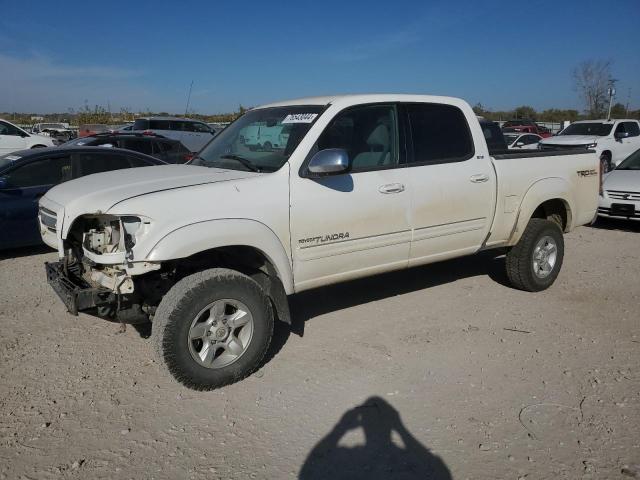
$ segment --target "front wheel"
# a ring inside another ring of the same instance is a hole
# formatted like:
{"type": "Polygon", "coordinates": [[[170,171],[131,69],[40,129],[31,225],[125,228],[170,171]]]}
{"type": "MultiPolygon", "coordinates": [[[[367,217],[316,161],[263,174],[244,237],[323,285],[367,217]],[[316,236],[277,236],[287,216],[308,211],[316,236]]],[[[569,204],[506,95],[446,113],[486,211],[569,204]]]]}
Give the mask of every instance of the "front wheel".
{"type": "Polygon", "coordinates": [[[544,290],[551,286],[557,278],[562,265],[564,253],[564,244],[562,231],[558,223],[549,220],[533,218],[529,222],[519,242],[507,253],[506,260],[507,276],[514,287],[523,290],[533,292],[544,290]]]}
{"type": "Polygon", "coordinates": [[[158,307],[152,326],[152,337],[158,356],[175,379],[186,386],[198,390],[211,390],[243,379],[258,368],[269,346],[273,332],[273,314],[270,301],[256,282],[247,276],[232,270],[216,268],[190,275],[178,282],[165,296],[158,307]]]}

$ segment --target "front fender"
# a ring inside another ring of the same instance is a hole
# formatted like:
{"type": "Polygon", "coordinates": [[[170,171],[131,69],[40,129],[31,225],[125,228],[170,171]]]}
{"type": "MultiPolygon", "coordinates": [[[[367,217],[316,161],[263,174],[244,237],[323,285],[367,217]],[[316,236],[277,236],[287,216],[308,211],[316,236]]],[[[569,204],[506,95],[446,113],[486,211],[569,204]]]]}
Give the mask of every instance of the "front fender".
{"type": "Polygon", "coordinates": [[[558,177],[548,177],[537,181],[531,185],[525,194],[519,208],[516,223],[509,240],[508,245],[514,245],[518,242],[535,210],[542,204],[549,200],[559,199],[564,202],[567,212],[567,222],[566,231],[573,229],[572,220],[572,213],[574,210],[574,200],[571,194],[571,186],[565,179],[558,177]]]}
{"type": "Polygon", "coordinates": [[[263,253],[274,266],[287,294],[293,293],[294,287],[291,260],[278,236],[266,225],[258,221],[246,219],[221,219],[194,223],[177,229],[167,234],[154,245],[146,256],[147,261],[159,262],[184,258],[214,248],[232,246],[246,246],[255,248],[263,253]]]}

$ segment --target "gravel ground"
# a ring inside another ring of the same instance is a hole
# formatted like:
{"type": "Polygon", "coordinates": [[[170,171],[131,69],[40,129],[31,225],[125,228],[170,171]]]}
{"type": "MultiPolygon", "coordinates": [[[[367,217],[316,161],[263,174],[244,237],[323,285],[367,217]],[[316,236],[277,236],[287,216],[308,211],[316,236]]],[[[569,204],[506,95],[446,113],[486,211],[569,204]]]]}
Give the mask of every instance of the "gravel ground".
{"type": "Polygon", "coordinates": [[[279,326],[270,356],[263,368],[247,380],[217,391],[201,393],[185,389],[169,378],[155,361],[147,332],[130,327],[118,335],[118,325],[85,315],[69,316],[44,279],[43,262],[56,256],[45,249],[8,252],[0,260],[0,478],[235,479],[337,478],[534,479],[544,478],[591,479],[640,477],[640,311],[640,226],[609,222],[578,229],[567,236],[565,264],[558,280],[550,290],[535,295],[507,288],[503,260],[486,254],[303,293],[292,299],[294,326],[279,326]]]}

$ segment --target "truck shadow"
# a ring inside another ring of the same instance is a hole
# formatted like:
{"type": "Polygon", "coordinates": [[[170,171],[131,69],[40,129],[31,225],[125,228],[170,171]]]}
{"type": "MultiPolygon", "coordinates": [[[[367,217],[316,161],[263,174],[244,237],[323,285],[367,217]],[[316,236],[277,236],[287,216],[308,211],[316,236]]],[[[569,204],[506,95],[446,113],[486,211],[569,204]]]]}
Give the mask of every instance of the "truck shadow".
{"type": "Polygon", "coordinates": [[[417,440],[407,429],[402,422],[398,411],[381,397],[371,397],[362,404],[346,412],[332,430],[316,444],[309,454],[300,471],[298,478],[302,480],[325,479],[406,479],[449,480],[453,477],[445,463],[417,440]],[[341,441],[348,433],[359,429],[363,431],[365,444],[346,445],[341,441]]]}
{"type": "Polygon", "coordinates": [[[289,297],[292,322],[290,326],[277,321],[270,349],[266,356],[265,363],[271,360],[283,347],[291,333],[303,337],[305,323],[315,317],[354,306],[413,292],[471,277],[488,275],[495,282],[508,287],[510,286],[506,275],[504,255],[497,251],[486,251],[477,255],[459,258],[424,266],[372,276],[302,292],[289,297]]]}

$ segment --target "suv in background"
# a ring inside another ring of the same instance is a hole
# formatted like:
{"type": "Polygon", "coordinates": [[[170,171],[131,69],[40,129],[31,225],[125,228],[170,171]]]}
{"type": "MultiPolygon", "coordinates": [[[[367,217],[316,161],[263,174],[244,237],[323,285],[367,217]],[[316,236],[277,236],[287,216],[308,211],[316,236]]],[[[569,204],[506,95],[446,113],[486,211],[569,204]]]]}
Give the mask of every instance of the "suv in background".
{"type": "Polygon", "coordinates": [[[113,133],[105,133],[76,139],[64,144],[64,146],[96,146],[121,148],[146,154],[168,163],[184,163],[192,159],[193,154],[183,145],[179,141],[154,134],[128,133],[117,132],[113,133]]]}
{"type": "Polygon", "coordinates": [[[543,150],[551,150],[583,148],[592,149],[597,152],[606,171],[610,171],[632,153],[640,148],[640,121],[631,119],[591,120],[574,122],[555,136],[541,141],[539,146],[543,150]]]}
{"type": "Polygon", "coordinates": [[[143,132],[151,132],[180,141],[190,152],[197,152],[213,138],[216,133],[210,126],[203,122],[186,118],[168,117],[143,117],[135,120],[132,131],[143,132]]]}

